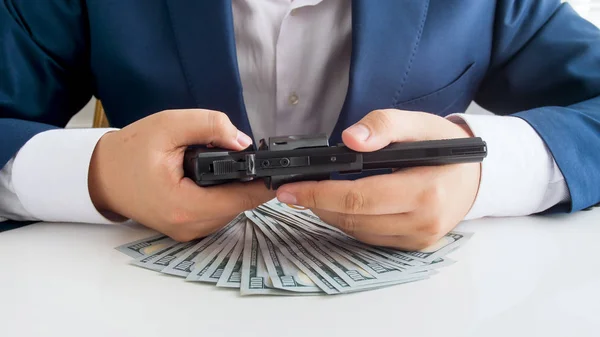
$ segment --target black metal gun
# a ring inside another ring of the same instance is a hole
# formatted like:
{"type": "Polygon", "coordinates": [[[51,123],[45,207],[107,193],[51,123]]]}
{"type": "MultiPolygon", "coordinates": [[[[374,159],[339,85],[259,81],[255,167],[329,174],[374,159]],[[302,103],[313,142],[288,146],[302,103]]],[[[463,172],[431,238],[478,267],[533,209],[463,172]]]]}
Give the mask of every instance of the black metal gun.
{"type": "Polygon", "coordinates": [[[332,174],[343,174],[358,173],[369,170],[396,169],[419,166],[426,166],[476,162],[481,162],[487,155],[487,144],[480,138],[467,138],[395,143],[375,152],[356,152],[343,145],[329,146],[327,134],[320,134],[313,136],[290,136],[269,138],[268,143],[261,139],[259,148],[255,151],[252,147],[242,151],[229,151],[201,146],[190,146],[186,151],[184,158],[184,166],[185,176],[190,178],[199,185],[204,187],[238,181],[247,181],[262,178],[269,189],[275,190],[284,184],[301,181],[314,181],[331,179],[332,174]]]}

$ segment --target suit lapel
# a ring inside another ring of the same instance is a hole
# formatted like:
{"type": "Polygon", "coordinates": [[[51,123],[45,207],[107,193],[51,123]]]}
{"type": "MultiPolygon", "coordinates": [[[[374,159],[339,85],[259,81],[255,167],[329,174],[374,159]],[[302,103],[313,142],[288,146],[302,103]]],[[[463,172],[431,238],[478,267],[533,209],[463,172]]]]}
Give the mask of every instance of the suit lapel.
{"type": "MultiPolygon", "coordinates": [[[[429,0],[378,0],[376,5],[373,0],[352,0],[352,56],[348,92],[341,112],[331,136],[331,143],[341,142],[341,132],[347,127],[355,123],[372,110],[392,107],[402,95],[404,87],[410,73],[412,62],[416,54],[427,15],[429,0]]],[[[199,108],[213,109],[227,113],[234,124],[252,137],[252,133],[244,105],[237,61],[231,4],[231,0],[208,1],[188,0],[167,0],[168,8],[179,53],[189,89],[199,108]]]]}
{"type": "Polygon", "coordinates": [[[251,129],[245,110],[237,62],[231,0],[204,1],[196,0],[167,0],[167,4],[175,38],[184,73],[187,80],[189,89],[196,102],[197,107],[221,111],[227,113],[234,125],[252,137],[251,129]]]}
{"type": "Polygon", "coordinates": [[[378,0],[376,5],[373,0],[352,0],[352,53],[350,75],[348,91],[342,110],[331,137],[332,144],[341,142],[341,132],[349,126],[355,123],[372,110],[383,108],[390,108],[397,103],[403,92],[404,86],[410,74],[411,66],[416,54],[427,15],[429,0],[378,0]]]}

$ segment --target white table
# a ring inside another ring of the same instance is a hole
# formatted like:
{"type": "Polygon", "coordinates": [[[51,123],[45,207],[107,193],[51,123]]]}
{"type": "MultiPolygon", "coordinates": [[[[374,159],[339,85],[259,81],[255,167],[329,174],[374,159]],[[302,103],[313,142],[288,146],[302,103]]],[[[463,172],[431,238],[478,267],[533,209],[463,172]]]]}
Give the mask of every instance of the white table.
{"type": "Polygon", "coordinates": [[[137,226],[104,226],[84,224],[37,224],[0,234],[0,336],[300,336],[600,336],[600,208],[594,211],[560,216],[478,220],[460,224],[459,230],[476,232],[465,247],[451,255],[457,262],[429,280],[361,293],[324,297],[240,297],[236,291],[218,289],[210,285],[191,283],[130,265],[130,258],[113,249],[117,245],[150,235],[153,231],[137,226]]]}

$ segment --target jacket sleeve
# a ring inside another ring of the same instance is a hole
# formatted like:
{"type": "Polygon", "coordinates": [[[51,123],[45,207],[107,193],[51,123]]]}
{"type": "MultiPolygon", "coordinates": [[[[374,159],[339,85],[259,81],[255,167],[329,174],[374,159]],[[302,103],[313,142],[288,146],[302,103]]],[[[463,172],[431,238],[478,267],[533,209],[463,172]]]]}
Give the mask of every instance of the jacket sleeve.
{"type": "Polygon", "coordinates": [[[92,94],[92,87],[90,77],[86,16],[79,0],[56,0],[52,1],[38,0],[29,1],[13,0],[0,1],[0,168],[6,164],[30,138],[39,133],[50,129],[64,127],[72,116],[80,110],[89,100],[92,94]]]}
{"type": "Polygon", "coordinates": [[[582,18],[567,4],[561,4],[559,0],[499,0],[496,9],[493,46],[491,64],[476,96],[476,103],[497,114],[515,116],[523,119],[533,127],[548,147],[565,179],[571,198],[567,205],[558,205],[549,211],[578,211],[600,202],[600,30],[582,18]]]}

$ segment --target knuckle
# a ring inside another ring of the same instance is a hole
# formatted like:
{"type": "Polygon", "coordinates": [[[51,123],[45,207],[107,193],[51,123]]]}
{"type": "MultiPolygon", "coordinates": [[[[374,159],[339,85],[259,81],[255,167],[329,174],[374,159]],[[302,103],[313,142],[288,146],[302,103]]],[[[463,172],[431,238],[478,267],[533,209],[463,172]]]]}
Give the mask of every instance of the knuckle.
{"type": "MultiPolygon", "coordinates": [[[[357,240],[365,244],[376,246],[386,246],[384,245],[372,236],[368,235],[365,235],[361,233],[356,233],[356,234],[352,236],[357,240]]],[[[391,246],[390,246],[390,248],[396,248],[391,246]]]]}
{"type": "MultiPolygon", "coordinates": [[[[309,200],[306,200],[309,207],[318,208],[319,208],[320,203],[319,192],[320,189],[316,188],[314,189],[310,189],[308,193],[307,194],[307,199],[309,200]]],[[[317,185],[319,184],[318,182],[317,185]]]]}
{"type": "Polygon", "coordinates": [[[340,229],[346,233],[351,236],[355,236],[357,232],[357,228],[358,226],[356,217],[352,215],[342,215],[339,223],[341,228],[340,229]]]}
{"type": "Polygon", "coordinates": [[[308,188],[298,191],[297,197],[298,199],[298,203],[306,207],[320,209],[322,208],[322,200],[327,197],[327,194],[323,192],[326,191],[326,181],[317,181],[308,188]]]}
{"type": "Polygon", "coordinates": [[[160,111],[155,113],[149,116],[148,118],[151,118],[163,120],[167,119],[168,117],[174,113],[172,110],[162,110],[160,111]]]}
{"type": "Polygon", "coordinates": [[[422,196],[422,205],[430,209],[439,209],[443,202],[446,198],[447,192],[444,187],[440,184],[434,184],[424,192],[422,196]]]}
{"type": "Polygon", "coordinates": [[[374,129],[381,131],[388,129],[392,124],[392,119],[390,114],[391,114],[389,110],[376,110],[371,114],[370,115],[370,121],[374,129]]]}
{"type": "Polygon", "coordinates": [[[221,112],[217,111],[209,111],[209,123],[211,127],[211,135],[218,135],[222,134],[224,130],[226,130],[231,123],[230,122],[229,117],[225,114],[221,112]]]}
{"type": "Polygon", "coordinates": [[[436,244],[439,239],[440,235],[435,235],[433,236],[426,237],[418,243],[420,243],[421,247],[420,249],[424,249],[436,244]]]}
{"type": "Polygon", "coordinates": [[[421,238],[410,244],[409,247],[404,247],[407,249],[412,251],[416,251],[425,249],[433,245],[437,242],[437,240],[435,236],[427,236],[422,238],[421,238]]]}
{"type": "Polygon", "coordinates": [[[178,227],[190,222],[194,220],[191,212],[179,207],[175,207],[168,213],[166,217],[165,222],[171,226],[175,226],[178,227]]]}
{"type": "Polygon", "coordinates": [[[174,240],[178,242],[188,242],[194,240],[197,236],[193,232],[186,230],[178,230],[173,232],[168,236],[170,237],[174,240]]]}
{"type": "Polygon", "coordinates": [[[256,208],[260,203],[253,195],[249,194],[247,194],[246,197],[242,198],[241,202],[241,206],[245,212],[245,210],[250,210],[256,208]]]}
{"type": "MultiPolygon", "coordinates": [[[[143,121],[149,124],[154,124],[163,126],[166,125],[170,125],[177,124],[178,119],[180,114],[176,113],[176,111],[168,110],[164,110],[159,112],[155,113],[148,117],[143,121]]],[[[165,128],[158,128],[157,132],[161,132],[165,133],[165,128]]]]}
{"type": "Polygon", "coordinates": [[[419,231],[421,234],[425,234],[427,237],[434,236],[432,237],[438,236],[442,232],[444,227],[444,223],[441,217],[437,216],[436,216],[426,221],[420,226],[419,231]]]}
{"type": "Polygon", "coordinates": [[[343,207],[345,211],[352,214],[356,214],[363,210],[365,206],[365,198],[363,194],[360,190],[356,189],[350,189],[345,195],[343,199],[343,207]]]}
{"type": "Polygon", "coordinates": [[[261,204],[260,196],[253,194],[252,191],[241,191],[231,199],[231,214],[245,211],[250,210],[255,208],[261,204]]]}

